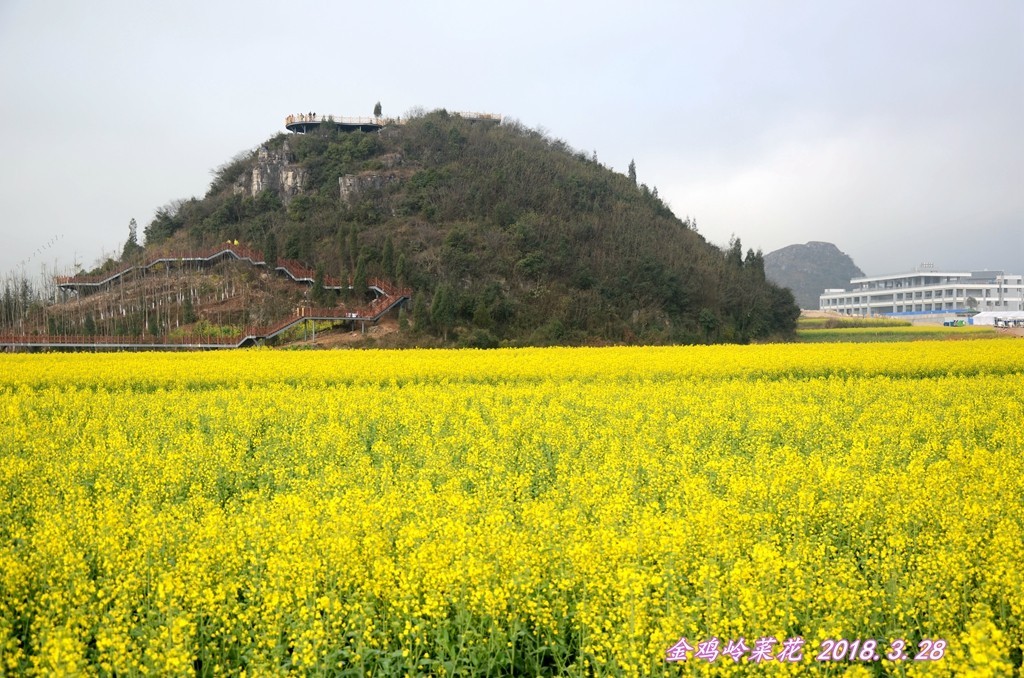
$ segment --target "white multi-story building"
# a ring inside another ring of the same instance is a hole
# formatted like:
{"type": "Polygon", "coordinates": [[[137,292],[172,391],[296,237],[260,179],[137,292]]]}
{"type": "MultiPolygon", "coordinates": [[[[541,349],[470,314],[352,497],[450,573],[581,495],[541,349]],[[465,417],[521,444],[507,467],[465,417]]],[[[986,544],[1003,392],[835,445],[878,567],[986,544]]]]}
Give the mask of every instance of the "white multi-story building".
{"type": "Polygon", "coordinates": [[[849,287],[845,289],[828,289],[819,297],[820,309],[849,315],[866,316],[883,315],[910,316],[920,314],[952,314],[973,311],[1024,311],[1024,276],[1017,274],[1006,274],[1001,271],[979,271],[971,272],[939,271],[926,267],[913,272],[851,279],[849,287]]]}

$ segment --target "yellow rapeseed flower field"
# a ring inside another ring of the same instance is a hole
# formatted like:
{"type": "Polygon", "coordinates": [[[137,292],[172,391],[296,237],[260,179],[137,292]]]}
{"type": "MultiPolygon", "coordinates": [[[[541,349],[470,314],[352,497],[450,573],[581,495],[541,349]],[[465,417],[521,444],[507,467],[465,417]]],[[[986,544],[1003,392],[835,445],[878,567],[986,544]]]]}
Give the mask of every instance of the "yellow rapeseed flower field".
{"type": "Polygon", "coordinates": [[[1019,674],[1024,643],[1024,350],[1019,339],[950,342],[467,351],[235,352],[231,353],[0,355],[0,673],[103,675],[727,675],[732,673],[976,676],[1019,674]]]}

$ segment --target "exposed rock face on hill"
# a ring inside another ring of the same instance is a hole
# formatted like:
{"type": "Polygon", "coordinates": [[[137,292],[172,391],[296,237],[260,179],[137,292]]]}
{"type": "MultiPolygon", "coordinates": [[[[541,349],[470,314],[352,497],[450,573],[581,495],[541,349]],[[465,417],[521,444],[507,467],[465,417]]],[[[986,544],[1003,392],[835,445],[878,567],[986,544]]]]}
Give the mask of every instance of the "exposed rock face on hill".
{"type": "Polygon", "coordinates": [[[819,309],[819,297],[825,289],[844,287],[848,285],[851,278],[863,276],[863,272],[850,257],[830,242],[811,241],[805,244],[794,244],[769,253],[764,257],[766,278],[771,281],[792,291],[799,306],[803,309],[819,309]]]}
{"type": "Polygon", "coordinates": [[[236,182],[234,192],[255,198],[268,189],[278,194],[285,203],[303,191],[308,179],[308,171],[302,166],[295,164],[294,157],[286,140],[280,148],[273,149],[264,144],[258,149],[251,172],[240,176],[236,182]]]}
{"type": "Polygon", "coordinates": [[[358,174],[347,174],[340,177],[339,182],[340,196],[346,205],[353,205],[362,194],[371,191],[381,191],[390,185],[400,181],[400,175],[395,172],[383,173],[371,171],[358,174]]]}

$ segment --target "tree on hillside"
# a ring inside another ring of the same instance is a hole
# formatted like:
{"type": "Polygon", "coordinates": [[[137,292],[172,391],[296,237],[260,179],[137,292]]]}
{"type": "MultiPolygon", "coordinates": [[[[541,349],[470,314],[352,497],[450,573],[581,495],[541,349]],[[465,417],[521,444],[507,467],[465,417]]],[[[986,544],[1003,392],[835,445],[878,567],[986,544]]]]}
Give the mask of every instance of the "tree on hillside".
{"type": "Polygon", "coordinates": [[[358,241],[358,227],[356,222],[352,222],[348,237],[348,250],[350,261],[350,267],[355,268],[357,263],[356,259],[359,252],[358,241]]]}
{"type": "Polygon", "coordinates": [[[316,268],[313,286],[311,295],[314,303],[318,306],[322,306],[326,304],[328,300],[328,293],[325,287],[325,273],[323,265],[318,265],[316,268]]]}
{"type": "Polygon", "coordinates": [[[429,312],[423,294],[416,294],[413,303],[413,322],[415,332],[422,334],[426,332],[430,323],[429,312]]]}
{"type": "Polygon", "coordinates": [[[364,294],[367,286],[367,260],[368,256],[365,251],[361,251],[356,264],[352,282],[353,287],[357,296],[364,294]]]}
{"type": "Polygon", "coordinates": [[[396,283],[403,286],[407,280],[407,262],[404,252],[398,256],[394,274],[396,283]]]}
{"type": "Polygon", "coordinates": [[[477,328],[490,329],[493,323],[489,308],[484,298],[480,298],[473,314],[473,323],[477,328]]]}
{"type": "Polygon", "coordinates": [[[395,275],[395,254],[394,245],[392,239],[390,237],[386,238],[383,250],[381,262],[383,270],[385,276],[393,278],[395,275]]]}
{"type": "Polygon", "coordinates": [[[143,248],[139,245],[137,237],[137,221],[132,217],[129,223],[129,236],[124,246],[122,253],[122,260],[128,260],[141,252],[143,248]]]}
{"type": "MultiPolygon", "coordinates": [[[[153,219],[144,232],[147,245],[152,245],[161,242],[186,225],[187,221],[182,215],[183,207],[188,203],[183,200],[175,200],[157,209],[153,219]]],[[[190,203],[195,203],[194,198],[190,203]]]]}
{"type": "Polygon", "coordinates": [[[631,181],[636,185],[637,179],[635,161],[631,159],[628,168],[628,176],[631,181]]]}
{"type": "Polygon", "coordinates": [[[733,268],[738,269],[742,269],[743,265],[743,256],[742,245],[740,239],[734,235],[730,239],[728,248],[726,251],[726,262],[733,268]]]}
{"type": "Polygon", "coordinates": [[[338,278],[343,281],[347,280],[347,276],[346,272],[349,266],[348,245],[347,233],[340,228],[336,236],[338,257],[338,278]]]}
{"type": "Polygon", "coordinates": [[[272,270],[276,267],[278,256],[276,235],[271,231],[268,231],[264,240],[264,260],[268,269],[272,270]]]}
{"type": "Polygon", "coordinates": [[[447,341],[448,337],[448,333],[454,323],[456,310],[455,305],[454,294],[451,288],[448,284],[442,284],[438,289],[433,298],[430,311],[431,319],[435,327],[441,331],[443,340],[447,341]]]}
{"type": "Polygon", "coordinates": [[[762,283],[765,281],[765,276],[764,259],[762,251],[759,248],[756,252],[752,249],[748,249],[744,263],[744,268],[755,281],[762,283]]]}
{"type": "Polygon", "coordinates": [[[284,258],[294,260],[303,260],[302,251],[302,232],[299,230],[293,230],[285,241],[284,246],[284,258]]]}
{"type": "Polygon", "coordinates": [[[191,294],[189,290],[186,294],[182,308],[183,322],[185,324],[195,323],[197,321],[197,317],[194,306],[191,294]]]}

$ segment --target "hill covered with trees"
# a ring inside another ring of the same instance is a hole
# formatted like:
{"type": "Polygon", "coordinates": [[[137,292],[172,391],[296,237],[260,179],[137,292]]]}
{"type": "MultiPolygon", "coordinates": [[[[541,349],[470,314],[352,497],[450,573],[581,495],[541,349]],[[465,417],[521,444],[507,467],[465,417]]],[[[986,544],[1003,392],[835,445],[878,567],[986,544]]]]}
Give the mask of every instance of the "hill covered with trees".
{"type": "MultiPolygon", "coordinates": [[[[369,277],[383,277],[413,289],[412,308],[403,311],[404,344],[518,345],[531,344],[742,342],[792,332],[798,311],[790,292],[767,281],[761,252],[744,251],[738,238],[723,250],[705,241],[690,221],[677,218],[653,190],[605,166],[559,141],[516,123],[473,120],[435,110],[371,132],[351,131],[328,121],[306,134],[280,134],[218,168],[206,196],[169,203],[145,228],[144,253],[126,246],[126,257],[157,251],[188,251],[234,240],[262,250],[268,259],[300,260],[324,276],[350,281],[357,295],[369,277]]],[[[309,294],[319,306],[336,302],[335,293],[314,287],[309,294]]]]}

